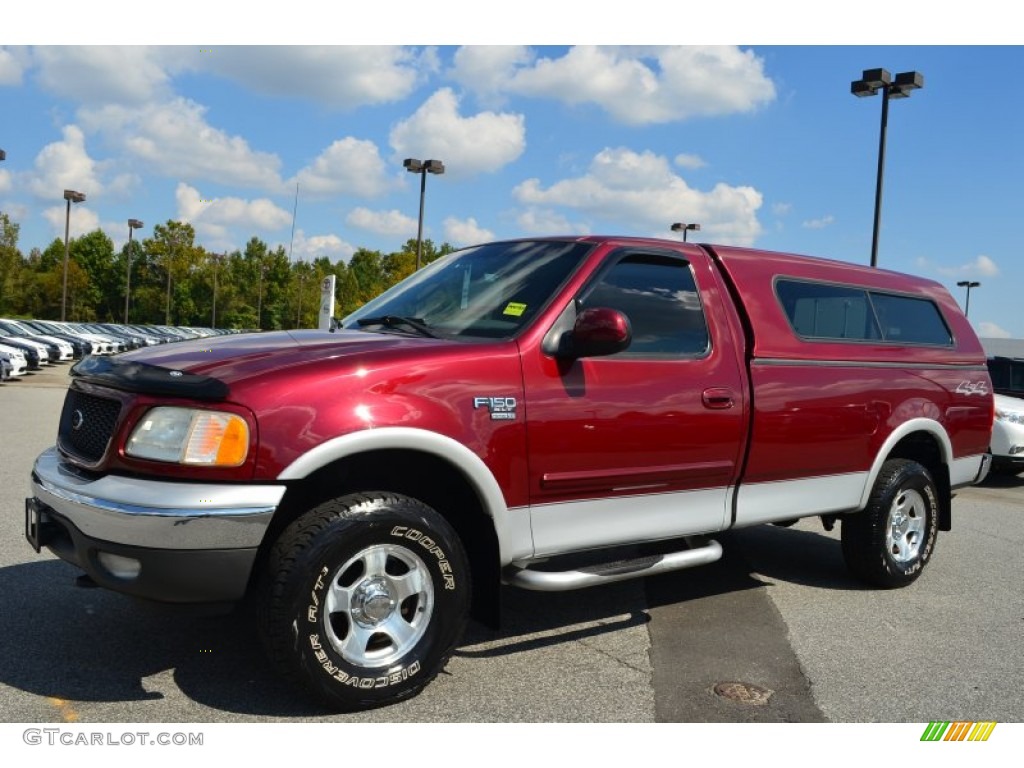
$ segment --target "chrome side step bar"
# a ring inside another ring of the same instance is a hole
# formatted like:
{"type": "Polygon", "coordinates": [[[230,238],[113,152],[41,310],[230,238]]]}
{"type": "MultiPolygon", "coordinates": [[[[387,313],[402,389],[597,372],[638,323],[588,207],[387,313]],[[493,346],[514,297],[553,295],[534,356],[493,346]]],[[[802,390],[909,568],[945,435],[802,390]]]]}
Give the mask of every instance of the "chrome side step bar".
{"type": "Polygon", "coordinates": [[[681,551],[617,561],[584,567],[577,570],[547,571],[511,566],[505,570],[503,581],[509,585],[536,591],[563,591],[584,588],[679,570],[706,564],[719,560],[723,553],[721,545],[715,540],[688,540],[692,547],[681,551]]]}

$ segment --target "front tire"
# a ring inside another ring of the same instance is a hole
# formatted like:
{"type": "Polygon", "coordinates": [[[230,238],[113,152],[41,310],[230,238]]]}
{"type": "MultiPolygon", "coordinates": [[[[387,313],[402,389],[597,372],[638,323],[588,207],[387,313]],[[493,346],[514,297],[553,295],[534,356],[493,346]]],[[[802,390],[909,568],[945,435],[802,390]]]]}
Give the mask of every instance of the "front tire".
{"type": "Polygon", "coordinates": [[[420,501],[394,493],[352,494],[322,504],[293,522],[275,543],[267,564],[259,611],[261,631],[269,656],[283,673],[328,706],[341,711],[353,711],[397,702],[417,694],[444,668],[462,634],[468,609],[470,591],[469,570],[460,540],[443,516],[420,501]]]}
{"type": "Polygon", "coordinates": [[[877,479],[866,510],[842,517],[841,541],[844,559],[851,572],[860,579],[875,587],[892,588],[905,586],[917,579],[933,553],[938,531],[939,498],[935,482],[925,467],[911,460],[896,459],[885,462],[877,479]]]}

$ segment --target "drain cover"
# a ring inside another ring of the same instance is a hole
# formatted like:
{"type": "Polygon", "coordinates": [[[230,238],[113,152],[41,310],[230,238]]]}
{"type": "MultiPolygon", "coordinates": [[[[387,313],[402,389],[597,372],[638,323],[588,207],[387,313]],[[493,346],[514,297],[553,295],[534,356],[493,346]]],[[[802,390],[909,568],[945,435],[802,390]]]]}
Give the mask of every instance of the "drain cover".
{"type": "Polygon", "coordinates": [[[744,704],[759,706],[766,705],[773,694],[772,690],[748,683],[740,682],[722,682],[715,685],[712,690],[715,695],[728,700],[744,704]]]}

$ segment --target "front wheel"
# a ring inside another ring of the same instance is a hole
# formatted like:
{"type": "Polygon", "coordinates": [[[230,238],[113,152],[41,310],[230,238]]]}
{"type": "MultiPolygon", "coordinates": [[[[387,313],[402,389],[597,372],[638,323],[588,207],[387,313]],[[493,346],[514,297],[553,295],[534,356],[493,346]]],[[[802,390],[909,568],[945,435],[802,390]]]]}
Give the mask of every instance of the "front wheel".
{"type": "Polygon", "coordinates": [[[842,517],[841,543],[845,562],[854,575],[871,585],[886,588],[903,587],[917,579],[933,552],[938,530],[939,499],[935,483],[925,466],[910,460],[896,459],[885,462],[873,488],[868,505],[863,511],[842,517]]]}
{"type": "Polygon", "coordinates": [[[260,625],[269,656],[284,673],[333,709],[351,711],[392,703],[416,695],[443,669],[461,635],[466,619],[470,594],[469,571],[460,540],[445,519],[433,509],[415,499],[394,494],[355,494],[326,502],[296,520],[282,534],[269,556],[260,609],[260,625]]]}

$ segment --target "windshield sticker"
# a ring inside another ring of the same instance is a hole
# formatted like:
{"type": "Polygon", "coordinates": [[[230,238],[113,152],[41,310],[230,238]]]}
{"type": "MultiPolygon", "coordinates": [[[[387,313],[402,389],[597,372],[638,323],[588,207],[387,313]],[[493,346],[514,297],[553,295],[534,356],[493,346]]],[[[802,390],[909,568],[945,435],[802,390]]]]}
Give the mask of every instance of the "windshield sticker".
{"type": "Polygon", "coordinates": [[[515,302],[510,302],[503,311],[503,315],[517,317],[521,317],[527,308],[526,304],[515,302]]]}
{"type": "Polygon", "coordinates": [[[517,400],[513,397],[499,397],[492,396],[488,397],[474,397],[473,404],[474,409],[486,407],[489,411],[491,420],[515,420],[517,413],[517,400]]]}

